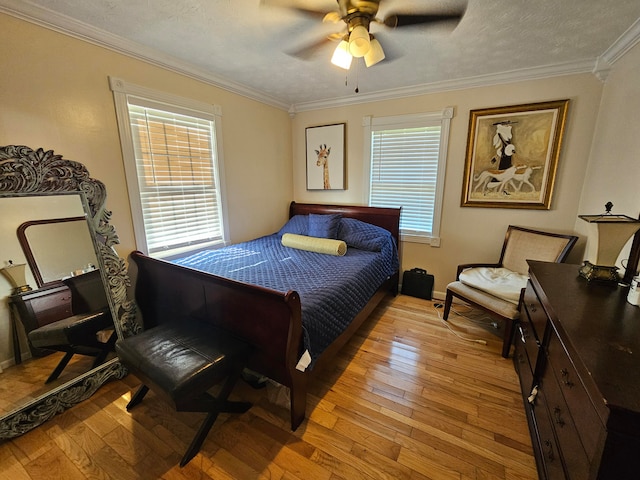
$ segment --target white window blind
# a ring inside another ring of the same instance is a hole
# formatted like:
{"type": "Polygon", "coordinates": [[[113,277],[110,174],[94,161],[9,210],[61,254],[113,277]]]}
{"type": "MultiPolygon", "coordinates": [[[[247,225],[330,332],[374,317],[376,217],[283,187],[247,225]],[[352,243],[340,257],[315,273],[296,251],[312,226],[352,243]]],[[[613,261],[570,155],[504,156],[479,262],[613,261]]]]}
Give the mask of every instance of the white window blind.
{"type": "Polygon", "coordinates": [[[367,117],[365,123],[370,142],[368,154],[370,166],[368,190],[369,194],[368,204],[372,206],[389,207],[402,207],[400,228],[403,240],[425,241],[437,246],[439,241],[439,228],[444,170],[448,132],[448,121],[453,110],[449,109],[441,113],[375,118],[367,117]]]}
{"type": "Polygon", "coordinates": [[[222,240],[219,201],[216,186],[215,162],[214,131],[213,121],[138,105],[130,101],[129,106],[130,125],[133,139],[139,189],[148,253],[222,240]]]}
{"type": "Polygon", "coordinates": [[[431,234],[433,222],[440,136],[440,126],[409,128],[376,131],[372,132],[372,154],[370,206],[402,207],[401,218],[401,228],[405,234],[425,232],[431,234]]]}
{"type": "Polygon", "coordinates": [[[110,86],[113,91],[136,241],[136,248],[152,256],[163,257],[186,253],[199,248],[223,245],[227,239],[224,202],[224,174],[221,139],[222,133],[222,112],[218,106],[134,85],[115,77],[109,77],[110,86]]]}

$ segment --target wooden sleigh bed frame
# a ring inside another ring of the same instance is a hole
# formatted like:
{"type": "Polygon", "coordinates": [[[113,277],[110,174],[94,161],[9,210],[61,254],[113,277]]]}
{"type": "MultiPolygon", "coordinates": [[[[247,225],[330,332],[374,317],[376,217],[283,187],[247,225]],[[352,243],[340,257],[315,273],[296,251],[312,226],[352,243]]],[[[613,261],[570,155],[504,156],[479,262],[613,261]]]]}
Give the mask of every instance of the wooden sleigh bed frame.
{"type": "MultiPolygon", "coordinates": [[[[139,252],[134,252],[129,256],[135,265],[131,276],[136,279],[136,299],[147,328],[151,326],[180,318],[193,318],[214,323],[238,336],[254,346],[255,351],[247,367],[289,388],[290,400],[291,427],[293,431],[304,421],[307,401],[307,385],[310,377],[335,357],[335,353],[347,342],[387,294],[396,295],[398,290],[399,271],[388,278],[340,336],[318,357],[313,369],[302,372],[296,369],[303,347],[300,297],[296,291],[281,292],[190,269],[168,262],[151,258],[139,252]]],[[[354,218],[386,229],[392,233],[399,246],[399,226],[400,208],[306,204],[291,202],[289,212],[290,219],[293,215],[341,213],[343,217],[354,218]]]]}

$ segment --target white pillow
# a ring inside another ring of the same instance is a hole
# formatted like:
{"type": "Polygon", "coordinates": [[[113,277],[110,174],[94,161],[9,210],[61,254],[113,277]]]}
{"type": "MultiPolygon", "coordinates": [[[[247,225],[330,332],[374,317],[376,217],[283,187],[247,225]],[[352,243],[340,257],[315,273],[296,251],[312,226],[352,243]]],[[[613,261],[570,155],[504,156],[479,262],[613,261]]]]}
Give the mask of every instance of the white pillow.
{"type": "Polygon", "coordinates": [[[485,267],[477,267],[467,269],[460,273],[459,280],[464,284],[486,292],[497,297],[514,304],[518,304],[522,288],[526,287],[528,276],[515,272],[505,268],[485,267]]]}

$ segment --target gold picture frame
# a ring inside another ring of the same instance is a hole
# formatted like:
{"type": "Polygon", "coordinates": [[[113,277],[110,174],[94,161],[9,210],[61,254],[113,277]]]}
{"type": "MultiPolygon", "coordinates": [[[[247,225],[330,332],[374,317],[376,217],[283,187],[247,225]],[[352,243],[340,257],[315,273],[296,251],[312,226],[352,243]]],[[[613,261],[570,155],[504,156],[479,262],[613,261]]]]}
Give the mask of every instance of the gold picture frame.
{"type": "Polygon", "coordinates": [[[565,126],[569,99],[553,101],[511,106],[471,110],[470,115],[461,206],[533,209],[550,209],[552,194],[565,126]]]}

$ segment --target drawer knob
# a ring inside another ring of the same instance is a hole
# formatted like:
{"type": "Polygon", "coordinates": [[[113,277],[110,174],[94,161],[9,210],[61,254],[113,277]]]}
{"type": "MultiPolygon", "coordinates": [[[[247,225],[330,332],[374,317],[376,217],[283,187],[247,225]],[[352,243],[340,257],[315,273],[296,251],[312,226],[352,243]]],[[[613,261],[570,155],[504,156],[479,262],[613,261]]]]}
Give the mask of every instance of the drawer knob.
{"type": "Polygon", "coordinates": [[[565,423],[561,416],[562,411],[561,410],[558,406],[555,406],[553,414],[554,412],[555,423],[562,427],[566,424],[565,423]]]}
{"type": "Polygon", "coordinates": [[[561,371],[562,380],[563,384],[571,388],[575,385],[574,384],[569,378],[569,373],[567,369],[563,368],[561,371]]]}
{"type": "Polygon", "coordinates": [[[546,455],[547,459],[551,462],[555,459],[555,457],[553,449],[553,445],[551,441],[549,440],[545,440],[544,443],[545,447],[548,449],[546,455]]]}

